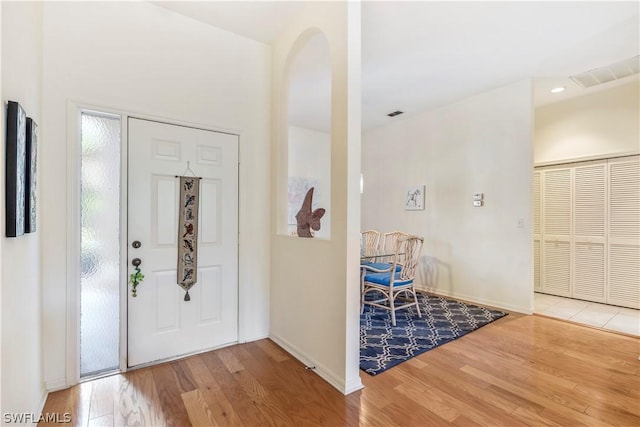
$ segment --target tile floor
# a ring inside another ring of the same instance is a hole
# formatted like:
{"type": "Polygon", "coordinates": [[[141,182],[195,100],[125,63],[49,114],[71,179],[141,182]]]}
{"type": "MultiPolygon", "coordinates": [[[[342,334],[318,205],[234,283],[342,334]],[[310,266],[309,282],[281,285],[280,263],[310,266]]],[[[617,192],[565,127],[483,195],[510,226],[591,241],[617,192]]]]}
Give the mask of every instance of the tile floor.
{"type": "Polygon", "coordinates": [[[535,312],[544,315],[568,320],[579,323],[634,335],[640,336],[640,310],[620,307],[550,295],[538,293],[534,293],[535,305],[535,312]]]}

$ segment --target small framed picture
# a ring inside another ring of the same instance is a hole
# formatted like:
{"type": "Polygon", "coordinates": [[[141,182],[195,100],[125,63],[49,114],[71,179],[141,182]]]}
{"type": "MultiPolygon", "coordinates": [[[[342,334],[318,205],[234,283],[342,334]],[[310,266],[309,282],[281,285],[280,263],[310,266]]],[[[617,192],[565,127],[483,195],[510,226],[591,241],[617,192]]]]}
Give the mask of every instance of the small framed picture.
{"type": "Polygon", "coordinates": [[[418,185],[406,188],[404,196],[404,210],[425,210],[425,185],[418,185]]]}
{"type": "Polygon", "coordinates": [[[25,233],[31,233],[36,231],[36,222],[37,184],[37,178],[36,174],[37,168],[37,154],[38,132],[38,127],[35,121],[27,116],[26,123],[26,158],[25,171],[26,175],[25,180],[25,233]]]}
{"type": "Polygon", "coordinates": [[[23,235],[25,231],[25,193],[26,185],[25,181],[26,177],[26,115],[25,111],[19,103],[9,100],[7,108],[6,166],[6,180],[5,184],[6,200],[6,237],[17,237],[23,235]]]}

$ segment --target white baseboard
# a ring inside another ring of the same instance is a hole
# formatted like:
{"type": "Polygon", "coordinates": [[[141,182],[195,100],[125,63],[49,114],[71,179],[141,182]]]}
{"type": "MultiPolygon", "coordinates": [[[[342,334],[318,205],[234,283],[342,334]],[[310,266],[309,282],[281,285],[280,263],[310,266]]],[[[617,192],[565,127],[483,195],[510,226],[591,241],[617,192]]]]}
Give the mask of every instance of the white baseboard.
{"type": "Polygon", "coordinates": [[[296,346],[290,343],[286,340],[272,334],[269,338],[275,342],[301,362],[305,365],[311,367],[315,367],[311,370],[318,375],[339,391],[345,395],[363,388],[360,377],[355,378],[345,381],[325,366],[315,361],[309,355],[302,351],[296,346]]]}
{"type": "MultiPolygon", "coordinates": [[[[353,392],[360,390],[364,388],[364,386],[359,375],[357,375],[356,378],[348,379],[346,382],[345,387],[344,394],[347,395],[353,392]]],[[[359,373],[359,368],[358,371],[359,373]]]]}
{"type": "Polygon", "coordinates": [[[493,307],[500,309],[529,315],[533,313],[533,309],[531,307],[527,308],[512,305],[501,301],[497,301],[489,299],[479,298],[478,297],[465,294],[438,289],[430,288],[423,286],[416,286],[416,290],[424,291],[433,294],[467,301],[471,303],[493,307]]]}

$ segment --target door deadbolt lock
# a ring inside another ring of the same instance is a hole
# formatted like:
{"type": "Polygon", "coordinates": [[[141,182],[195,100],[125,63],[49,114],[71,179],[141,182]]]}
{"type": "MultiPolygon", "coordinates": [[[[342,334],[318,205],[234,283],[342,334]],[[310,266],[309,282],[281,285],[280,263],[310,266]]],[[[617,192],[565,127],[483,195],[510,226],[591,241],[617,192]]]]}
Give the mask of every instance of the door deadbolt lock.
{"type": "Polygon", "coordinates": [[[132,247],[136,249],[141,247],[141,242],[136,240],[132,242],[132,247]]]}

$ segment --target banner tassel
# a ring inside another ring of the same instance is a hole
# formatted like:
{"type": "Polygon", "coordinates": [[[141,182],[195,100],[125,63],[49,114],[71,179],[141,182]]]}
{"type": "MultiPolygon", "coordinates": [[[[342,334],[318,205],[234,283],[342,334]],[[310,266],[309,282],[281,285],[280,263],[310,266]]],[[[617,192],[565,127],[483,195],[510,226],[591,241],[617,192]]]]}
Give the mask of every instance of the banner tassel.
{"type": "Polygon", "coordinates": [[[184,301],[190,301],[191,299],[188,291],[187,290],[184,298],[184,301]]]}

